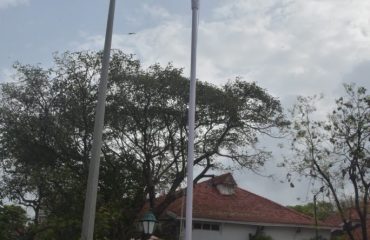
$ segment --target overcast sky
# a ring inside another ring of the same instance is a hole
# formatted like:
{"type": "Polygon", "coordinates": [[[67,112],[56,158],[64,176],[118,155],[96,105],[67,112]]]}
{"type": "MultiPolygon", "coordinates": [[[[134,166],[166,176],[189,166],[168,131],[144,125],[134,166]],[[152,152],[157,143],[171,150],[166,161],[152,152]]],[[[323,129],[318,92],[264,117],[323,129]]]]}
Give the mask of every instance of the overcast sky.
{"type": "MultiPolygon", "coordinates": [[[[246,81],[255,81],[269,92],[281,100],[285,108],[291,107],[297,95],[310,95],[323,93],[326,99],[320,110],[324,112],[330,108],[334,99],[343,94],[342,82],[353,82],[370,89],[370,82],[368,78],[370,71],[370,1],[366,0],[200,0],[200,7],[198,49],[198,79],[216,84],[223,84],[239,75],[246,81]]],[[[61,1],[41,0],[0,0],[0,81],[11,81],[12,65],[15,61],[30,64],[51,65],[52,53],[57,52],[85,50],[101,50],[103,46],[109,0],[65,0],[61,1]]],[[[147,66],[157,62],[163,64],[171,62],[178,67],[184,67],[184,74],[189,76],[191,16],[190,0],[117,0],[113,43],[113,47],[135,55],[147,66]],[[132,31],[137,34],[129,35],[132,31]]],[[[311,190],[306,181],[291,189],[288,184],[259,177],[245,171],[235,172],[235,177],[240,186],[285,205],[302,203],[312,200],[309,194],[311,190]]],[[[277,163],[271,162],[267,170],[276,173],[281,172],[272,168],[277,163]]],[[[280,160],[280,153],[275,152],[275,160],[280,160]]]]}

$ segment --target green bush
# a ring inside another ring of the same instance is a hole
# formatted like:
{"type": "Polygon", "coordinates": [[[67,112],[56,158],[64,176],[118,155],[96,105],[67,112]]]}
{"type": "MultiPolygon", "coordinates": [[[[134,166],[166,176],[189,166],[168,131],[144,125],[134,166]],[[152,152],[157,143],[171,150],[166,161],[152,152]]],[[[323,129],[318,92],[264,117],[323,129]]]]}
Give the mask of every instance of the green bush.
{"type": "Polygon", "coordinates": [[[265,234],[265,233],[262,232],[254,236],[250,236],[249,239],[252,240],[273,240],[273,238],[272,237],[265,234]]]}

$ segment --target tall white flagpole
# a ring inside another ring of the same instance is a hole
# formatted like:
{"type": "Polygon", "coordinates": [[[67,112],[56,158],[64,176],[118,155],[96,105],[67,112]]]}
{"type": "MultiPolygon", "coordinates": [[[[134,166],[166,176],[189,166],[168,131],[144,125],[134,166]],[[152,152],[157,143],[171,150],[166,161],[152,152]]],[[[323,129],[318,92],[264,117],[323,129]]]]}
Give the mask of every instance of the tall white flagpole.
{"type": "Polygon", "coordinates": [[[194,153],[195,117],[196,83],[196,55],[197,45],[198,23],[198,18],[199,0],[192,0],[192,29],[191,52],[191,63],[190,86],[189,102],[188,117],[188,142],[187,165],[187,181],[186,204],[186,219],[185,236],[185,240],[192,240],[192,230],[193,208],[193,173],[194,153]]]}
{"type": "Polygon", "coordinates": [[[87,186],[82,227],[81,240],[93,240],[96,205],[97,191],[99,174],[100,158],[102,142],[102,133],[104,125],[105,106],[106,98],[107,81],[108,75],[112,37],[115,6],[115,0],[110,0],[109,10],[107,24],[103,56],[102,63],[101,76],[98,93],[98,100],[96,108],[95,118],[91,156],[87,186]]]}

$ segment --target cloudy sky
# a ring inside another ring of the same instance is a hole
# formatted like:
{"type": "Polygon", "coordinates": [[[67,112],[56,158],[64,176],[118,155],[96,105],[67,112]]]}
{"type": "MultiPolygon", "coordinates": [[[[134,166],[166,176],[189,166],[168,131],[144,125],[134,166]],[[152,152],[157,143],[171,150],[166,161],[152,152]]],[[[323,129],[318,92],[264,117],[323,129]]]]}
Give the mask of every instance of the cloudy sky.
{"type": "MultiPolygon", "coordinates": [[[[366,0],[200,0],[200,6],[198,50],[198,79],[216,84],[223,84],[239,75],[245,80],[256,82],[282,101],[285,108],[291,107],[297,95],[310,95],[323,93],[326,99],[321,108],[323,112],[329,109],[334,99],[343,93],[342,82],[354,82],[370,89],[370,82],[367,78],[370,74],[370,1],[366,0]]],[[[52,53],[90,49],[102,50],[109,0],[65,0],[61,1],[39,0],[0,0],[0,81],[10,81],[12,74],[11,65],[16,61],[29,64],[51,65],[52,53]]],[[[184,74],[189,76],[191,15],[190,0],[117,0],[113,47],[136,55],[147,66],[157,62],[163,64],[171,62],[178,67],[184,67],[184,74]],[[137,34],[129,35],[132,31],[137,34]]],[[[240,186],[283,204],[296,204],[310,201],[310,189],[306,180],[292,189],[286,183],[258,177],[246,171],[234,173],[240,186]]],[[[275,152],[275,159],[280,159],[280,153],[275,152]]],[[[268,171],[280,173],[272,168],[268,171]]],[[[277,163],[270,163],[271,167],[277,163]]]]}

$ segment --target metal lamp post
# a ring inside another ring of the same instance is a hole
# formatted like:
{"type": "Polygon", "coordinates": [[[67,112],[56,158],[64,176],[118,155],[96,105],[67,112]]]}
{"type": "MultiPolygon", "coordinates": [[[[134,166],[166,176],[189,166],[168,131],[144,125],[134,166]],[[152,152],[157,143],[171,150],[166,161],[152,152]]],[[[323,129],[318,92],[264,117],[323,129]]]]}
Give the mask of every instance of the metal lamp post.
{"type": "Polygon", "coordinates": [[[317,210],[317,195],[321,192],[319,192],[315,194],[313,199],[314,203],[314,212],[315,228],[315,240],[318,240],[319,236],[318,231],[318,225],[317,210]]]}
{"type": "Polygon", "coordinates": [[[314,195],[313,200],[314,208],[314,212],[315,228],[315,239],[317,240],[319,239],[318,226],[317,208],[317,198],[318,194],[322,193],[324,191],[324,187],[322,186],[319,191],[315,194],[314,195]]]}

